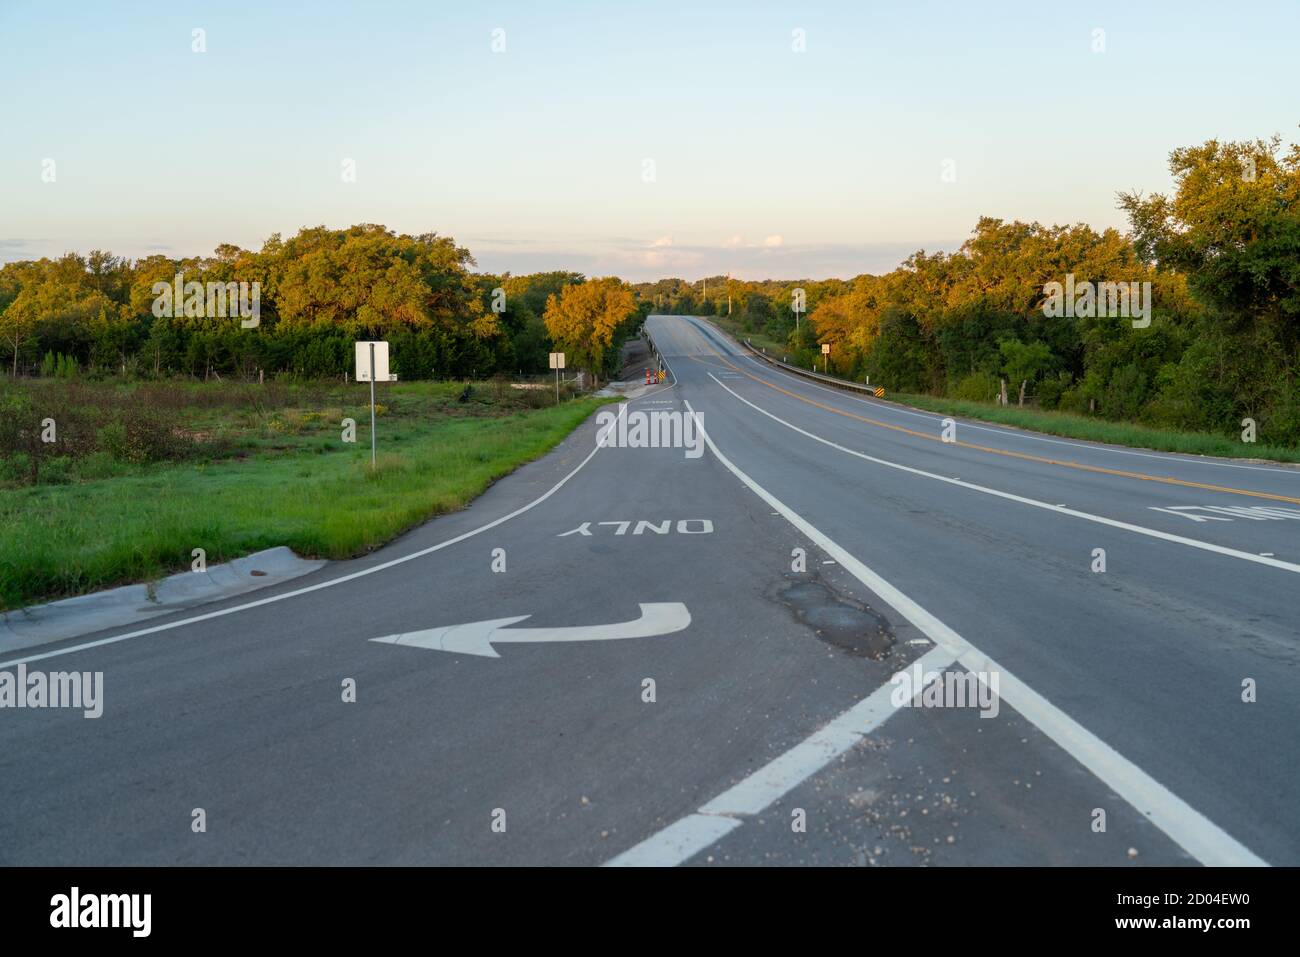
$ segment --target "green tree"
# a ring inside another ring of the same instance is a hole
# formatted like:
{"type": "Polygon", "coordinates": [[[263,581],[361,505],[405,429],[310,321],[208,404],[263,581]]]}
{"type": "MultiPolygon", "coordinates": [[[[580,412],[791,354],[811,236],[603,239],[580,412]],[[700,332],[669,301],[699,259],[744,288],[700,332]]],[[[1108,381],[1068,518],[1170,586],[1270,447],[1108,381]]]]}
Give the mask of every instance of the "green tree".
{"type": "Polygon", "coordinates": [[[1003,358],[1003,370],[1013,386],[1021,389],[1018,404],[1023,405],[1024,387],[1034,384],[1043,376],[1050,372],[1057,363],[1049,346],[1042,342],[1023,343],[1015,339],[1004,339],[998,345],[1003,358]]]}

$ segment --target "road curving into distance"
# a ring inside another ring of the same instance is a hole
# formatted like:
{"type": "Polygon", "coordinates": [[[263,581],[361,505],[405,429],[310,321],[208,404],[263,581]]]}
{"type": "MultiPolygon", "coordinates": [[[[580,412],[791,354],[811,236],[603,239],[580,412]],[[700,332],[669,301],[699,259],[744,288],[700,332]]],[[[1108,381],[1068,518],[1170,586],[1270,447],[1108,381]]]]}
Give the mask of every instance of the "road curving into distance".
{"type": "Polygon", "coordinates": [[[72,709],[13,709],[0,714],[0,862],[8,864],[1085,864],[1300,864],[1300,810],[1294,802],[1300,717],[1300,470],[1119,449],[957,420],[955,442],[942,441],[943,417],[841,392],[773,368],[699,318],[654,316],[646,326],[672,373],[669,383],[587,422],[551,454],[496,484],[467,510],[432,521],[373,554],[267,590],[161,619],[146,631],[111,630],[14,654],[0,668],[103,673],[103,715],[91,719],[72,709]],[[930,672],[948,698],[894,694],[930,672]],[[647,422],[676,446],[635,448],[647,422]]]}

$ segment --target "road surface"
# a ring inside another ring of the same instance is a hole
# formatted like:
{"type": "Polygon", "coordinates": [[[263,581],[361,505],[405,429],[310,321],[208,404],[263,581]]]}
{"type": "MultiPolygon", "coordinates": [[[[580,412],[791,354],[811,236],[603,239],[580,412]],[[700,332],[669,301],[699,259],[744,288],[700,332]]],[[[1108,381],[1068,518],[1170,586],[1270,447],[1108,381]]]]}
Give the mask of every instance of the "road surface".
{"type": "Polygon", "coordinates": [[[1111,448],[959,420],[945,442],[943,418],[826,388],[768,366],[700,319],[654,316],[646,324],[673,375],[662,387],[615,408],[623,422],[592,418],[552,453],[495,485],[469,508],[426,524],[372,555],[275,588],[175,615],[145,630],[106,632],[14,654],[0,669],[103,672],[104,715],[25,709],[0,711],[0,864],[1064,864],[1300,864],[1300,743],[1300,470],[1111,448]],[[700,445],[673,448],[626,447],[641,412],[698,415],[700,445]],[[890,700],[919,665],[979,700],[890,700]]]}

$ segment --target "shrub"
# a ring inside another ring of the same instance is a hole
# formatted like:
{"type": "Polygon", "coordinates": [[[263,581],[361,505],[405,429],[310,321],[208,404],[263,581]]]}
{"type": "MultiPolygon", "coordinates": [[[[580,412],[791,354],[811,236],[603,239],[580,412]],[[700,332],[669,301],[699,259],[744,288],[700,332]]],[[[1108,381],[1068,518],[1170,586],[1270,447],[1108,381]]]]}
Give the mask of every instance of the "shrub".
{"type": "Polygon", "coordinates": [[[952,397],[963,400],[988,402],[993,401],[999,393],[1000,383],[998,377],[989,373],[978,372],[967,376],[958,381],[952,391],[952,397]]]}
{"type": "Polygon", "coordinates": [[[128,439],[126,427],[120,422],[112,422],[100,428],[97,434],[99,450],[115,461],[128,461],[128,439]]]}
{"type": "Polygon", "coordinates": [[[1147,398],[1147,378],[1137,364],[1129,364],[1115,370],[1110,379],[1100,405],[1102,414],[1108,418],[1121,419],[1133,419],[1147,398]]]}
{"type": "Polygon", "coordinates": [[[42,466],[41,479],[44,484],[69,484],[73,482],[73,461],[71,457],[66,455],[48,457],[42,466]]]}
{"type": "Polygon", "coordinates": [[[1047,409],[1057,409],[1061,404],[1064,393],[1068,390],[1072,382],[1072,376],[1067,372],[1062,372],[1055,376],[1044,378],[1038,387],[1038,396],[1040,407],[1047,409]]]}
{"type": "Polygon", "coordinates": [[[42,360],[40,371],[42,377],[70,379],[75,378],[79,372],[76,360],[71,356],[51,351],[47,351],[42,360]]]}

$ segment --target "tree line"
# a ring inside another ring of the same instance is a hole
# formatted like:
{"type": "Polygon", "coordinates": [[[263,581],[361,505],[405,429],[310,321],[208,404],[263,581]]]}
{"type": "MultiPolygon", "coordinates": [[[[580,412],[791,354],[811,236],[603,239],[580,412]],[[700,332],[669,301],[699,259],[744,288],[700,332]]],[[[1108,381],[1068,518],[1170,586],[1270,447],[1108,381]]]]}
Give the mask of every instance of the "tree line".
{"type": "Polygon", "coordinates": [[[405,380],[546,372],[548,351],[566,351],[578,358],[568,364],[602,378],[615,370],[620,342],[635,331],[643,315],[628,288],[617,279],[589,279],[571,271],[518,276],[476,273],[470,251],[437,234],[400,235],[381,225],[363,224],[344,229],[306,228],[287,240],[273,234],[257,252],[224,243],[210,256],[175,259],[158,254],[133,261],[101,250],[0,266],[0,344],[9,348],[9,374],[149,378],[173,376],[260,378],[269,375],[307,379],[344,377],[353,365],[353,341],[372,338],[391,341],[393,370],[405,380]],[[234,307],[239,284],[254,288],[257,317],[251,319],[234,307]],[[214,312],[213,290],[223,297],[214,312]]]}
{"type": "Polygon", "coordinates": [[[890,273],[827,281],[746,282],[719,277],[692,284],[672,279],[633,287],[661,311],[726,316],[729,312],[740,330],[777,342],[805,367],[821,362],[821,344],[829,344],[831,371],[893,390],[992,402],[1008,392],[1010,401],[1173,428],[1238,434],[1245,418],[1255,421],[1261,441],[1300,445],[1300,145],[1282,152],[1280,137],[1243,142],[1210,142],[1171,153],[1172,195],[1120,192],[1118,202],[1130,222],[1128,233],[1076,224],[1062,227],[982,217],[965,243],[953,254],[917,252],[890,273]],[[1122,283],[1150,283],[1150,323],[1120,314],[1101,296],[1089,307],[1063,316],[1052,299],[1058,288],[1099,291],[1122,283]],[[795,326],[794,296],[803,289],[808,321],[795,326]]]}
{"type": "Polygon", "coordinates": [[[1233,433],[1250,417],[1267,443],[1300,444],[1300,146],[1284,151],[1278,138],[1205,144],[1172,152],[1173,195],[1118,194],[1130,231],[981,218],[957,252],[917,252],[886,275],[862,274],[853,279],[740,281],[720,275],[691,283],[675,278],[636,284],[562,271],[520,276],[475,273],[471,252],[438,234],[399,235],[381,225],[304,229],[287,241],[275,234],[256,252],[222,244],[209,258],[152,256],[133,261],[100,251],[0,266],[0,348],[8,347],[11,375],[122,376],[342,377],[350,370],[355,339],[386,338],[393,344],[393,370],[406,379],[545,373],[550,350],[569,353],[569,365],[605,379],[617,369],[620,345],[650,312],[730,316],[741,331],[778,345],[792,360],[811,367],[829,343],[831,371],[899,391],[984,401],[999,399],[1168,427],[1233,433]],[[177,298],[169,315],[157,315],[158,288],[179,276],[200,283],[260,283],[260,316],[251,330],[239,316],[188,315],[177,298]],[[1113,309],[1115,288],[1149,291],[1145,321],[1113,309]],[[1059,309],[1059,290],[1098,290],[1088,309],[1059,309]]]}

